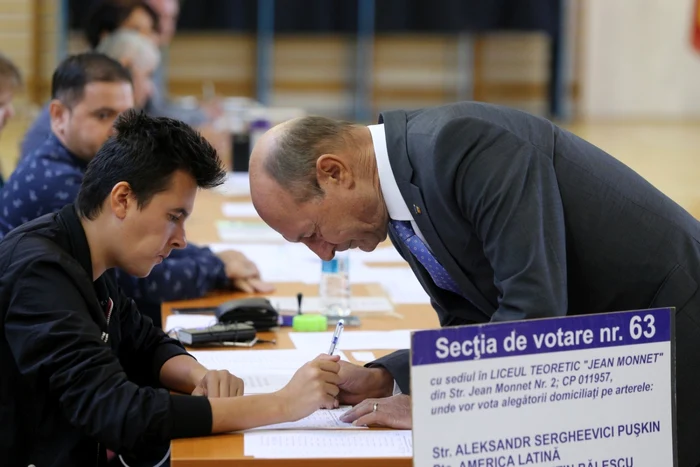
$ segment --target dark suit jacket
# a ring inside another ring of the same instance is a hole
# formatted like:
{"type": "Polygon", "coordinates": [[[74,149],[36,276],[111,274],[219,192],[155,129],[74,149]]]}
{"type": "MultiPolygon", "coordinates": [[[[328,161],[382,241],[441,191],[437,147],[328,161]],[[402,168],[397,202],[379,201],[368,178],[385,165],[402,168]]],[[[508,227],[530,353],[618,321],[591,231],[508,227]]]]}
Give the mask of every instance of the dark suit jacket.
{"type": "MultiPolygon", "coordinates": [[[[402,196],[435,256],[459,286],[463,297],[437,287],[427,272],[396,237],[390,239],[409,264],[428,294],[443,326],[672,306],[689,312],[686,341],[700,342],[700,296],[697,292],[700,279],[700,225],[695,218],[622,163],[595,146],[541,118],[511,109],[479,103],[461,103],[413,111],[392,111],[381,114],[380,123],[384,123],[391,166],[402,196]]],[[[390,371],[404,393],[410,393],[408,351],[400,351],[376,362],[390,371]]]]}

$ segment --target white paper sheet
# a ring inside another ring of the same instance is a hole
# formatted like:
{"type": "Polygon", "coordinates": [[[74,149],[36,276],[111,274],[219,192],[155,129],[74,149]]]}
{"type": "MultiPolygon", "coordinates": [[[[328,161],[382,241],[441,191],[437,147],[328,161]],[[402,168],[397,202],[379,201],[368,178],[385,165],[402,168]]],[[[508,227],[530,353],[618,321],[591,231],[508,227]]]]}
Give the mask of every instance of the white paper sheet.
{"type": "Polygon", "coordinates": [[[166,320],[166,324],[164,328],[165,332],[169,332],[177,328],[192,328],[207,327],[218,323],[215,316],[202,314],[176,314],[174,315],[169,315],[166,320]]]}
{"type": "Polygon", "coordinates": [[[215,188],[214,190],[226,196],[246,196],[250,194],[249,174],[246,172],[229,172],[227,175],[226,181],[221,185],[215,188]]]}
{"type": "Polygon", "coordinates": [[[387,247],[380,247],[368,253],[358,249],[351,250],[351,261],[357,261],[368,264],[381,262],[390,263],[397,263],[408,264],[401,256],[394,247],[391,246],[387,247]]]}
{"type": "Polygon", "coordinates": [[[223,214],[227,217],[238,218],[260,218],[252,203],[248,202],[227,202],[222,204],[222,210],[223,214]]]}
{"type": "Polygon", "coordinates": [[[226,250],[238,250],[257,265],[263,280],[270,282],[301,282],[320,283],[321,261],[303,245],[287,243],[270,243],[266,244],[250,243],[217,243],[208,245],[210,249],[216,253],[226,250]]]}
{"type": "Polygon", "coordinates": [[[335,409],[327,410],[323,409],[319,410],[304,418],[294,422],[289,422],[263,426],[246,431],[293,430],[297,430],[301,429],[305,430],[334,429],[365,429],[367,428],[353,426],[351,423],[343,422],[339,419],[343,414],[351,408],[351,406],[345,406],[335,409]]]}
{"type": "MultiPolygon", "coordinates": [[[[410,268],[406,267],[377,268],[371,267],[365,267],[362,272],[362,282],[368,282],[379,283],[390,297],[394,304],[429,304],[431,300],[410,268]]],[[[356,276],[355,280],[359,280],[356,276]]]]}
{"type": "Polygon", "coordinates": [[[376,358],[373,352],[369,351],[354,351],[356,352],[352,352],[352,357],[357,361],[362,363],[371,362],[375,360],[376,358]]]}
{"type": "MultiPolygon", "coordinates": [[[[338,341],[336,348],[340,350],[369,350],[378,349],[387,350],[406,349],[410,348],[410,330],[378,331],[353,331],[345,330],[341,335],[338,341]]],[[[289,336],[297,349],[309,351],[329,346],[333,332],[312,332],[308,333],[300,332],[290,332],[289,336]]]]}
{"type": "MultiPolygon", "coordinates": [[[[226,234],[236,238],[225,242],[210,244],[209,247],[215,252],[231,249],[239,250],[258,266],[263,279],[270,282],[301,282],[309,284],[319,284],[321,277],[321,260],[304,245],[289,243],[273,230],[252,222],[238,223],[244,226],[237,230],[236,224],[229,221],[219,221],[227,224],[223,228],[226,234]],[[255,237],[257,229],[261,232],[259,239],[255,237]]],[[[409,267],[370,267],[357,258],[362,258],[361,253],[353,251],[350,262],[350,283],[378,283],[383,287],[393,304],[430,304],[430,299],[409,267]]],[[[292,308],[296,311],[296,297],[292,308]]],[[[387,258],[392,254],[386,253],[387,258]]],[[[382,261],[386,258],[382,254],[382,261]]],[[[388,248],[382,250],[394,250],[388,248]]]]}
{"type": "MultiPolygon", "coordinates": [[[[393,311],[393,304],[385,297],[351,297],[350,302],[350,308],[353,313],[378,312],[389,312],[393,311]]],[[[269,298],[272,304],[279,310],[296,312],[298,308],[298,302],[296,297],[282,296],[271,296],[269,298]]],[[[321,302],[320,297],[303,297],[302,302],[302,313],[315,313],[321,311],[321,302]]]]}
{"type": "MultiPolygon", "coordinates": [[[[257,394],[274,392],[285,386],[300,367],[317,357],[320,353],[327,352],[331,340],[327,340],[322,346],[317,349],[300,350],[296,349],[274,350],[239,350],[191,351],[191,355],[207,368],[213,370],[226,370],[242,379],[245,384],[245,394],[257,394]]],[[[338,352],[342,360],[348,360],[344,353],[338,352]]]]}
{"type": "Polygon", "coordinates": [[[269,242],[276,242],[281,243],[286,241],[281,235],[261,221],[254,220],[245,221],[220,220],[216,222],[217,230],[220,239],[225,242],[250,242],[254,243],[269,242]]]}
{"type": "Polygon", "coordinates": [[[412,457],[412,439],[410,430],[319,430],[313,431],[296,430],[275,432],[265,431],[245,432],[244,437],[244,455],[260,458],[361,458],[384,457],[412,457]]]}

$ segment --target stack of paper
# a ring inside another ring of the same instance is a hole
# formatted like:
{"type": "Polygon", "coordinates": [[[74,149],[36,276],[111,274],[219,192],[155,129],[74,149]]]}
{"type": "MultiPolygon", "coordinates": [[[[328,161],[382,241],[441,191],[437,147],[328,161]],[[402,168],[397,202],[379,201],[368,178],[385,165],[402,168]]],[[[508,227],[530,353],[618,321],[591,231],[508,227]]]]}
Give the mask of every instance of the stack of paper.
{"type": "Polygon", "coordinates": [[[264,426],[252,429],[247,431],[294,430],[307,430],[338,429],[367,429],[364,427],[357,427],[349,423],[344,422],[339,419],[345,412],[351,408],[350,406],[344,406],[336,409],[324,410],[326,409],[319,410],[304,418],[294,422],[289,422],[264,426]]]}
{"type": "MultiPolygon", "coordinates": [[[[294,374],[301,366],[314,359],[321,353],[326,352],[330,342],[329,338],[322,346],[316,349],[302,350],[295,349],[287,350],[240,350],[190,351],[191,355],[207,368],[211,370],[227,370],[244,381],[245,387],[245,394],[253,394],[270,393],[280,390],[290,381],[294,374]]],[[[341,352],[337,352],[341,359],[347,360],[346,356],[341,352]]]]}
{"type": "Polygon", "coordinates": [[[369,430],[347,431],[342,430],[310,431],[297,430],[285,432],[265,431],[246,432],[244,436],[244,455],[259,458],[339,458],[412,457],[412,438],[410,430],[369,430]]]}

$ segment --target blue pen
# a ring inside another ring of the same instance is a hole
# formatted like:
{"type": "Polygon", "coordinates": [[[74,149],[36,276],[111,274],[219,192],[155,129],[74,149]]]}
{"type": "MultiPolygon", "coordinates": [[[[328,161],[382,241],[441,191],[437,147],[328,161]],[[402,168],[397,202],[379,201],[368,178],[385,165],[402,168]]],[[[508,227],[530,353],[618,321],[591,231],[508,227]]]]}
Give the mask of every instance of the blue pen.
{"type": "Polygon", "coordinates": [[[339,338],[344,326],[344,323],[342,319],[340,319],[337,324],[332,339],[331,345],[328,354],[332,356],[337,345],[339,338]]]}

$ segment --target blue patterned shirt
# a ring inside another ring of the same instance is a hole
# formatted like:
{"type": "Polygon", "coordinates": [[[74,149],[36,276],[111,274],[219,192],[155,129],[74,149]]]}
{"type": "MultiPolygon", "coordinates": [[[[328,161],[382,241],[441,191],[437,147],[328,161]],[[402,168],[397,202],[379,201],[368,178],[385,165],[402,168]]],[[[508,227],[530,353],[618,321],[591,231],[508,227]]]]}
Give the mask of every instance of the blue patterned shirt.
{"type": "MultiPolygon", "coordinates": [[[[88,163],[70,153],[51,133],[39,149],[22,159],[0,192],[0,237],[4,237],[12,229],[39,216],[57,211],[67,204],[74,202],[78,194],[86,168],[88,163]]],[[[224,263],[208,249],[189,244],[186,248],[172,251],[167,259],[155,267],[147,278],[137,278],[117,270],[117,276],[124,293],[134,299],[142,313],[151,317],[156,324],[160,323],[160,304],[164,301],[180,300],[201,297],[211,290],[227,288],[230,284],[226,276],[224,263]]]]}

